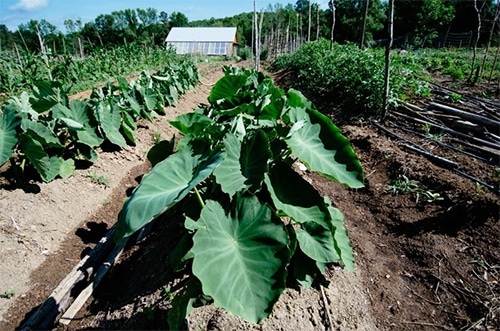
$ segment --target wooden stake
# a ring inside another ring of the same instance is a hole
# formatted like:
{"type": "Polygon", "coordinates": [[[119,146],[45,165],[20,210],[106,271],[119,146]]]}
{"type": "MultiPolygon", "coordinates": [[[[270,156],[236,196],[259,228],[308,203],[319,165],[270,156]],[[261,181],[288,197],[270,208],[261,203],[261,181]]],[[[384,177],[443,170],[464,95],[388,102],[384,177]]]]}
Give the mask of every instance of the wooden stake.
{"type": "Polygon", "coordinates": [[[123,241],[119,246],[116,246],[106,259],[98,270],[93,280],[78,296],[73,303],[60,319],[59,323],[66,325],[70,325],[69,324],[88,299],[92,294],[94,289],[98,286],[102,279],[115,263],[118,259],[123,251],[124,247],[128,241],[129,237],[126,237],[123,241]]]}
{"type": "Polygon", "coordinates": [[[108,232],[106,236],[102,238],[92,251],[79,262],[72,270],[59,284],[45,301],[31,316],[22,327],[20,331],[26,331],[40,328],[42,324],[50,325],[60,312],[65,310],[69,303],[71,292],[77,285],[86,280],[90,274],[92,274],[96,266],[102,261],[112,248],[114,244],[112,237],[114,233],[114,228],[108,232]]]}

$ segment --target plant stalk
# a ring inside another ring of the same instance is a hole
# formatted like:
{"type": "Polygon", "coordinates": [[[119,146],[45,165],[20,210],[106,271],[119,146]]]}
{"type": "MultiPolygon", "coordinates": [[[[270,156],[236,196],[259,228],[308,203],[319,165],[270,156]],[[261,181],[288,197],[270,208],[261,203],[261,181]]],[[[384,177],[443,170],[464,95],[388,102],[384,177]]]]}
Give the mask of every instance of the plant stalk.
{"type": "Polygon", "coordinates": [[[199,201],[201,207],[203,208],[205,205],[203,200],[200,194],[200,193],[196,187],[194,187],[194,191],[198,200],[198,203],[199,201]]]}

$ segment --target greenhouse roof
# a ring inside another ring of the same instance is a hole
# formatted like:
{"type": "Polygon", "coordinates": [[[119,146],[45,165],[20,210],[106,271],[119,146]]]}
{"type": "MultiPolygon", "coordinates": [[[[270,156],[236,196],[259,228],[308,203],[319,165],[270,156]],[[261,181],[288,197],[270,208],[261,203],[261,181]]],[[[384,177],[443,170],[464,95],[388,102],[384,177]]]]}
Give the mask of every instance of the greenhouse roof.
{"type": "Polygon", "coordinates": [[[236,34],[237,28],[235,27],[173,27],[166,38],[166,42],[237,42],[237,38],[236,34]]]}

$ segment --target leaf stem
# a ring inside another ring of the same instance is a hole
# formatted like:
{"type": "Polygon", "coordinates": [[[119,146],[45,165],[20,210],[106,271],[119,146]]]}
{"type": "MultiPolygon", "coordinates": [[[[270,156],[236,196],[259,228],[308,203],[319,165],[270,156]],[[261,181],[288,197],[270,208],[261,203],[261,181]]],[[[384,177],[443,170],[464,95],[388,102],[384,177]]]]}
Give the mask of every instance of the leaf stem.
{"type": "Polygon", "coordinates": [[[205,205],[205,204],[197,188],[195,186],[194,189],[196,195],[201,207],[203,208],[205,205]]]}

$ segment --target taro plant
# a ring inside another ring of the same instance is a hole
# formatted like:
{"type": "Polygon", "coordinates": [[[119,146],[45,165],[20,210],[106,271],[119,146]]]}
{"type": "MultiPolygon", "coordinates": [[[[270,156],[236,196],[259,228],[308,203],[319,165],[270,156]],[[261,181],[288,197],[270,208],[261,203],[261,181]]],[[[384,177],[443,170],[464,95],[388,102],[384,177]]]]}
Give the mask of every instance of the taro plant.
{"type": "Polygon", "coordinates": [[[164,113],[164,106],[174,104],[186,90],[193,88],[199,79],[198,73],[193,63],[189,61],[182,61],[152,75],[145,71],[137,80],[129,83],[123,78],[118,78],[118,87],[110,83],[103,87],[94,89],[90,100],[69,100],[68,91],[60,81],[39,81],[34,87],[32,93],[22,92],[19,97],[12,96],[0,109],[0,166],[10,160],[15,181],[22,184],[25,180],[24,175],[28,166],[34,168],[42,180],[48,182],[59,176],[63,178],[69,176],[75,171],[75,160],[83,160],[93,162],[98,158],[95,149],[106,140],[122,148],[129,142],[135,145],[136,121],[143,118],[151,121],[154,117],[164,113]]]}
{"type": "Polygon", "coordinates": [[[354,270],[354,257],[343,221],[343,215],[327,197],[322,197],[314,187],[294,170],[294,162],[299,161],[312,171],[353,188],[362,188],[363,175],[360,163],[348,141],[330,119],[322,114],[298,91],[291,89],[287,92],[275,87],[271,79],[256,71],[226,67],[224,76],[214,86],[208,98],[209,104],[188,114],[182,115],[169,122],[184,135],[173,150],[173,143],[155,145],[148,154],[155,165],[125,202],[119,214],[114,239],[119,242],[176,205],[183,205],[186,233],[171,256],[172,266],[178,270],[184,269],[190,277],[175,295],[168,318],[170,328],[177,330],[193,306],[209,301],[248,321],[256,323],[267,317],[289,281],[295,280],[307,289],[316,277],[323,273],[328,263],[342,263],[347,270],[354,270]]]}

